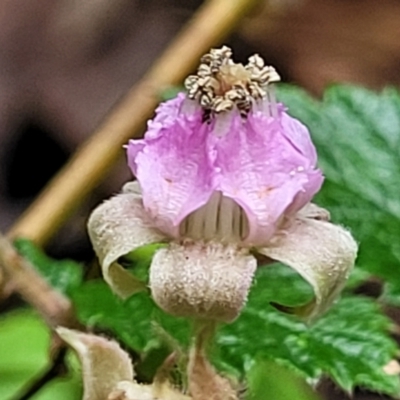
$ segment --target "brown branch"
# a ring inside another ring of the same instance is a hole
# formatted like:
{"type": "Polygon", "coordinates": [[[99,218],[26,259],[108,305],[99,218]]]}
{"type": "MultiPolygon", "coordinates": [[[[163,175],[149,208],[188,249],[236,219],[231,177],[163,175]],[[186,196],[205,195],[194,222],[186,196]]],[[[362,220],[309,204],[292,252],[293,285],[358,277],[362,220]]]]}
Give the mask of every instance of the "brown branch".
{"type": "Polygon", "coordinates": [[[160,90],[169,86],[179,84],[192,70],[201,56],[212,47],[220,43],[225,36],[229,34],[250,8],[255,4],[257,0],[209,0],[196,13],[194,17],[170,45],[140,82],[132,88],[126,97],[108,117],[94,134],[77,152],[63,169],[51,182],[10,231],[10,237],[25,237],[43,245],[59,228],[84,199],[104,178],[122,152],[122,145],[132,137],[137,137],[159,101],[160,90]]]}
{"type": "Polygon", "coordinates": [[[18,292],[25,301],[31,305],[40,313],[47,324],[53,328],[60,325],[71,328],[75,328],[79,325],[74,315],[72,305],[69,299],[62,294],[51,287],[26,259],[19,254],[10,242],[4,235],[0,234],[0,263],[6,278],[13,286],[14,290],[18,292]]]}
{"type": "MultiPolygon", "coordinates": [[[[61,326],[78,329],[82,327],[75,316],[72,304],[69,299],[62,294],[51,287],[46,281],[34,268],[28,261],[17,252],[12,244],[4,235],[0,233],[0,263],[2,267],[2,271],[9,284],[20,294],[23,299],[37,310],[50,328],[61,326]]],[[[52,348],[49,366],[35,379],[16,396],[15,399],[22,400],[29,399],[50,381],[65,370],[65,360],[66,346],[54,332],[52,343],[52,348]]]]}

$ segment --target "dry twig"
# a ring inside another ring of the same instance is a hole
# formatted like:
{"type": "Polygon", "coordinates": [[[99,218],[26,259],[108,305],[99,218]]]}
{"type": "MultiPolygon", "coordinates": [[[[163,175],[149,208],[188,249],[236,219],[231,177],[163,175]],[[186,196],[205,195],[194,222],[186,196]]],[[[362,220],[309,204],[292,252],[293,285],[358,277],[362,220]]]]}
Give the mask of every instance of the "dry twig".
{"type": "Polygon", "coordinates": [[[71,301],[62,294],[54,289],[39,275],[31,264],[15,250],[13,246],[10,242],[4,235],[0,234],[0,263],[7,279],[11,281],[15,290],[20,294],[25,301],[31,305],[41,314],[48,326],[53,328],[60,325],[72,328],[78,326],[74,316],[71,301]]]}
{"type": "MultiPolygon", "coordinates": [[[[37,310],[50,328],[54,328],[58,326],[62,326],[76,329],[81,327],[74,313],[72,304],[69,299],[59,292],[54,289],[39,275],[31,264],[17,252],[10,241],[4,235],[0,233],[0,263],[3,268],[4,275],[13,286],[14,290],[18,292],[24,300],[37,310]]],[[[45,384],[65,370],[65,362],[66,345],[54,334],[52,341],[51,359],[47,368],[16,397],[19,400],[28,399],[41,389],[45,384]]]]}

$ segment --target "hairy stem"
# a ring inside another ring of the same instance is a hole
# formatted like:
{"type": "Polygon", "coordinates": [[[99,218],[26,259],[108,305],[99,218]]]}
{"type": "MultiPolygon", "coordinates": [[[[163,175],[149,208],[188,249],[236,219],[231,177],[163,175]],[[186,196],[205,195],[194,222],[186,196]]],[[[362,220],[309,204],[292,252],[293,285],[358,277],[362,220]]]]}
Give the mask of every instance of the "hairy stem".
{"type": "Polygon", "coordinates": [[[201,400],[205,399],[212,400],[239,400],[231,382],[224,377],[220,376],[208,360],[206,354],[206,348],[212,339],[216,329],[216,323],[209,321],[201,321],[196,328],[197,332],[195,338],[189,357],[188,374],[188,387],[193,400],[201,400]]]}
{"type": "Polygon", "coordinates": [[[10,232],[11,237],[25,237],[43,245],[59,228],[84,199],[104,178],[122,152],[122,145],[133,137],[137,137],[141,132],[146,120],[150,117],[159,100],[159,92],[168,86],[179,84],[192,70],[201,56],[213,46],[220,43],[224,37],[230,33],[236,25],[258,0],[209,0],[203,5],[184,29],[175,39],[139,83],[132,88],[125,98],[93,135],[77,152],[13,227],[10,232]]]}

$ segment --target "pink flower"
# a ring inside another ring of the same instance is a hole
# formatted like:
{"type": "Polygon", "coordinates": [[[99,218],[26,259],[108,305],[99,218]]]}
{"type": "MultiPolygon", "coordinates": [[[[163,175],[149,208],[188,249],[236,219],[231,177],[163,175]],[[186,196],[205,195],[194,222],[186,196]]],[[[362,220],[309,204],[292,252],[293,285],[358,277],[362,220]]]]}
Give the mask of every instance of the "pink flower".
{"type": "Polygon", "coordinates": [[[287,114],[283,106],[273,103],[275,117],[260,111],[251,112],[244,119],[236,108],[223,116],[223,125],[219,124],[219,116],[209,121],[204,121],[203,109],[183,94],[161,105],[143,140],[131,140],[127,148],[129,166],[140,184],[145,209],[154,220],[157,227],[171,237],[179,238],[182,232],[182,223],[185,219],[192,220],[205,208],[204,218],[208,219],[211,208],[215,207],[215,218],[220,217],[211,230],[196,231],[192,228],[183,228],[188,237],[211,239],[216,238],[227,241],[238,240],[247,245],[263,245],[271,238],[284,222],[286,216],[290,217],[309,202],[321,186],[323,179],[321,172],[316,168],[316,153],[308,132],[304,125],[287,114]],[[248,223],[239,234],[233,231],[232,222],[228,207],[241,209],[248,223]]]}
{"type": "Polygon", "coordinates": [[[114,263],[119,257],[145,244],[163,241],[171,244],[156,253],[150,268],[150,287],[154,299],[164,309],[175,314],[225,320],[233,320],[245,302],[257,264],[254,252],[285,263],[295,269],[315,288],[316,301],[305,308],[311,319],[326,310],[342,287],[355,258],[357,245],[347,231],[328,222],[328,212],[309,203],[322,184],[324,178],[316,165],[317,155],[306,127],[287,113],[284,105],[276,103],[272,83],[280,78],[272,67],[266,67],[260,56],[252,56],[246,66],[232,62],[230,49],[223,47],[204,56],[196,74],[185,81],[188,92],[160,105],[154,119],[150,122],[144,139],[130,141],[127,147],[128,163],[138,182],[127,187],[125,192],[99,207],[90,218],[89,230],[94,246],[102,262],[105,278],[118,294],[125,296],[132,292],[127,285],[128,273],[114,263]]]}

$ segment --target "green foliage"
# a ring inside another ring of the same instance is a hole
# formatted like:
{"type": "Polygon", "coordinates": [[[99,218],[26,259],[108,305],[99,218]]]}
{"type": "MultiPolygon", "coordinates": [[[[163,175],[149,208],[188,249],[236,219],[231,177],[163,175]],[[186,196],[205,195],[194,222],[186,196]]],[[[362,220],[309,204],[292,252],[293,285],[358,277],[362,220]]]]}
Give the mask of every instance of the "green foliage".
{"type": "Polygon", "coordinates": [[[149,268],[150,264],[153,257],[156,251],[162,247],[166,247],[166,243],[155,243],[153,244],[143,245],[119,259],[119,263],[129,270],[139,279],[144,282],[148,282],[149,268]]]}
{"type": "Polygon", "coordinates": [[[160,100],[162,101],[166,101],[176,97],[179,93],[185,90],[183,86],[171,86],[162,90],[159,94],[160,100]]]}
{"type": "Polygon", "coordinates": [[[347,86],[334,86],[326,90],[321,102],[312,98],[302,90],[293,86],[283,86],[279,88],[279,99],[289,107],[290,114],[298,118],[310,128],[319,156],[319,163],[326,177],[323,188],[315,201],[330,210],[334,221],[349,227],[360,244],[358,264],[362,269],[384,278],[400,290],[400,197],[399,193],[400,171],[399,153],[400,143],[400,93],[393,89],[387,89],[380,93],[375,93],[362,88],[347,86]]]}
{"type": "MultiPolygon", "coordinates": [[[[398,354],[396,344],[388,335],[392,323],[381,312],[378,305],[370,299],[361,297],[346,297],[336,304],[329,313],[312,326],[308,327],[296,318],[277,311],[268,303],[275,301],[289,305],[296,305],[306,303],[312,295],[312,288],[291,269],[279,264],[258,269],[256,283],[252,289],[247,306],[237,321],[220,329],[217,335],[216,344],[211,350],[215,363],[221,368],[241,376],[252,368],[256,359],[274,359],[313,381],[328,373],[344,390],[351,391],[354,386],[359,385],[378,391],[395,395],[400,393],[399,377],[387,375],[382,368],[398,354]]],[[[175,350],[180,347],[187,348],[191,330],[187,320],[180,318],[174,318],[161,311],[153,302],[147,293],[140,293],[123,302],[114,296],[102,281],[93,281],[85,284],[72,295],[81,320],[86,324],[113,331],[118,338],[136,352],[148,352],[168,346],[175,350]]]]}
{"type": "Polygon", "coordinates": [[[246,376],[246,380],[248,387],[248,394],[245,400],[265,400],[266,398],[276,400],[286,400],[290,399],[303,400],[318,400],[319,398],[312,390],[308,384],[291,371],[286,368],[270,360],[257,360],[246,376]]]}
{"type": "Polygon", "coordinates": [[[397,376],[388,376],[382,368],[396,356],[398,351],[395,342],[387,335],[392,323],[382,314],[377,304],[368,298],[351,296],[342,299],[323,317],[315,324],[308,327],[296,318],[280,313],[267,303],[279,297],[284,303],[290,303],[292,299],[284,295],[295,287],[299,297],[306,298],[309,290],[296,274],[284,266],[276,265],[258,270],[257,283],[252,289],[247,306],[236,322],[221,329],[217,341],[219,352],[217,361],[223,367],[230,369],[234,367],[238,370],[247,370],[252,367],[256,357],[263,359],[274,358],[304,376],[314,380],[325,374],[329,375],[345,390],[350,391],[357,385],[394,395],[400,393],[400,382],[397,376]]]}
{"type": "Polygon", "coordinates": [[[3,317],[0,322],[0,388],[1,398],[5,399],[20,389],[23,384],[30,378],[34,377],[37,372],[46,365],[47,359],[47,348],[49,340],[49,333],[45,326],[30,313],[12,314],[6,318],[3,317]]]}
{"type": "MultiPolygon", "coordinates": [[[[20,392],[26,386],[29,381],[38,377],[42,370],[46,368],[48,361],[50,338],[50,333],[48,329],[40,318],[29,311],[22,310],[0,318],[0,399],[8,399],[20,392]]],[[[65,378],[59,378],[54,380],[42,390],[32,397],[32,400],[51,400],[55,399],[64,400],[75,400],[81,396],[81,381],[78,373],[74,372],[65,378]]]]}
{"type": "Polygon", "coordinates": [[[71,295],[78,314],[81,321],[89,326],[93,326],[113,331],[122,341],[132,349],[138,352],[161,346],[163,341],[168,341],[174,337],[178,339],[180,344],[188,344],[190,330],[189,323],[186,319],[173,317],[161,311],[151,299],[148,293],[139,293],[124,301],[117,298],[103,281],[89,281],[71,295]],[[170,337],[167,331],[174,332],[170,337]]]}
{"type": "Polygon", "coordinates": [[[380,298],[380,301],[384,303],[389,304],[393,306],[400,307],[400,285],[395,283],[389,282],[387,282],[384,287],[384,290],[380,298]]]}
{"type": "Polygon", "coordinates": [[[72,289],[77,287],[81,284],[83,275],[82,265],[72,260],[56,260],[49,257],[39,248],[32,242],[26,239],[17,239],[14,244],[20,254],[30,261],[33,265],[46,279],[52,286],[65,293],[69,293],[72,289]]]}

